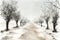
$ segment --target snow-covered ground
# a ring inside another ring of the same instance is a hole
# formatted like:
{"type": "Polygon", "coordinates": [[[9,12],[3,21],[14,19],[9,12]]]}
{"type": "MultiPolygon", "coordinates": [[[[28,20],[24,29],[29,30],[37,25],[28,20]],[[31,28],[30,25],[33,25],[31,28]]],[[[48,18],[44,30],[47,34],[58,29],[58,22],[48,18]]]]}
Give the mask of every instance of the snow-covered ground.
{"type": "MultiPolygon", "coordinates": [[[[20,26],[20,24],[19,24],[19,28],[12,28],[16,26],[16,24],[14,20],[10,21],[10,23],[9,23],[9,28],[10,30],[6,32],[6,31],[2,33],[2,32],[0,32],[0,40],[27,40],[27,37],[28,37],[28,40],[30,38],[30,40],[33,40],[34,39],[34,40],[40,40],[39,38],[41,38],[42,37],[44,39],[45,38],[45,35],[47,40],[60,40],[60,27],[59,27],[60,25],[59,25],[60,23],[58,23],[58,25],[57,25],[57,30],[58,32],[57,33],[53,33],[51,28],[52,26],[51,26],[52,24],[50,23],[50,30],[46,30],[46,24],[45,23],[43,23],[45,26],[44,27],[40,27],[41,26],[33,22],[29,22],[29,23],[27,23],[26,25],[23,26],[20,26]],[[38,33],[36,34],[36,32],[38,33]],[[24,36],[26,37],[24,38],[24,36]],[[30,31],[30,30],[32,30],[30,31]],[[40,37],[38,38],[38,37],[40,37]],[[32,38],[34,38],[32,39],[32,38]],[[35,38],[37,38],[35,39],[35,38]],[[36,35],[35,34],[36,34],[36,35]],[[31,36],[30,36],[31,35],[31,36]],[[23,38],[23,39],[22,39],[23,38]]],[[[2,17],[0,17],[0,31],[2,30],[5,30],[5,27],[6,25],[5,25],[5,22],[4,19],[2,17]]]]}
{"type": "MultiPolygon", "coordinates": [[[[58,30],[58,32],[57,33],[53,33],[51,29],[50,30],[46,30],[46,27],[39,27],[41,26],[33,22],[28,23],[24,26],[21,27],[20,25],[19,28],[14,28],[12,27],[16,26],[14,21],[11,21],[9,26],[10,30],[6,32],[6,31],[2,33],[0,32],[0,40],[60,40],[60,33],[59,29],[60,31],[59,27],[58,29],[59,25],[57,26],[58,30]],[[27,39],[27,37],[28,37],[28,38],[27,39]]],[[[5,28],[5,21],[1,20],[0,25],[0,31],[6,29],[5,28]],[[2,23],[2,21],[3,21],[3,22],[2,23]],[[3,25],[4,25],[4,26],[3,27],[3,25]]]]}
{"type": "Polygon", "coordinates": [[[38,30],[39,29],[38,26],[35,24],[34,23],[28,23],[28,24],[26,24],[24,27],[20,27],[20,28],[13,28],[6,32],[0,33],[0,40],[28,40],[30,38],[30,40],[36,39],[35,40],[39,40],[41,38],[37,39],[37,37],[39,37],[39,36],[42,37],[44,40],[46,37],[43,36],[47,36],[47,34],[45,34],[43,31],[40,31],[38,30]],[[27,38],[28,37],[28,39],[25,39],[24,36],[27,38]],[[23,39],[22,39],[23,36],[23,39]],[[32,30],[30,31],[30,30],[32,30]],[[37,31],[35,32],[35,31],[37,31]],[[26,33],[28,33],[26,34],[26,33]],[[37,32],[37,33],[36,32],[37,32]],[[40,33],[41,32],[41,33],[40,33]],[[39,35],[40,34],[40,35],[39,35]],[[26,35],[26,36],[25,35],[26,35]],[[30,36],[29,36],[30,35],[30,36]],[[36,37],[35,37],[36,36],[36,37]]]}

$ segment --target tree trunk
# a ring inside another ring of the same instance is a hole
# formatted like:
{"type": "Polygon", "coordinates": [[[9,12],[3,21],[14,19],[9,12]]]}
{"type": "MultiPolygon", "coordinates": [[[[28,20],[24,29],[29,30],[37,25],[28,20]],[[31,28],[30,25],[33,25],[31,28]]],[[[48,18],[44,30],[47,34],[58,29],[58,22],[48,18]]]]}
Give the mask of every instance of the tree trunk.
{"type": "Polygon", "coordinates": [[[46,22],[47,26],[46,29],[49,29],[48,22],[46,22]]]}
{"type": "Polygon", "coordinates": [[[7,20],[6,23],[6,31],[10,30],[9,29],[8,26],[9,28],[9,21],[11,20],[7,20]]]}
{"type": "Polygon", "coordinates": [[[53,23],[53,32],[57,32],[56,27],[56,23],[53,23]]]}
{"type": "Polygon", "coordinates": [[[18,27],[18,20],[16,20],[16,27],[18,27]]]}
{"type": "Polygon", "coordinates": [[[42,24],[41,22],[41,26],[42,28],[42,24]]]}

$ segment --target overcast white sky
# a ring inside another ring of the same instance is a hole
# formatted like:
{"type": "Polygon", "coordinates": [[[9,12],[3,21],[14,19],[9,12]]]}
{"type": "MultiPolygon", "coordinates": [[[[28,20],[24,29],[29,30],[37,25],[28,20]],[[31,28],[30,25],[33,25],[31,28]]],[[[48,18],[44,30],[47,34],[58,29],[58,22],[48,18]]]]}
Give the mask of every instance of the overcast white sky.
{"type": "Polygon", "coordinates": [[[38,17],[39,17],[41,13],[42,13],[40,9],[41,7],[39,6],[43,5],[41,4],[47,0],[19,0],[19,5],[21,13],[21,15],[31,20],[33,20],[38,17]]]}

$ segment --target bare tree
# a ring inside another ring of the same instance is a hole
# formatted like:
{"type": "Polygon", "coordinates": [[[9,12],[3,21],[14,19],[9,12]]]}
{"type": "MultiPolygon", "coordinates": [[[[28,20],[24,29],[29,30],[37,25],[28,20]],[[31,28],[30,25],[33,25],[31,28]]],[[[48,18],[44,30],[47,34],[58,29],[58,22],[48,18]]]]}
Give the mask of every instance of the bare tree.
{"type": "Polygon", "coordinates": [[[54,17],[53,15],[53,22],[52,20],[53,26],[53,32],[57,32],[56,28],[58,17],[58,13],[56,13],[54,17]]]}
{"type": "MultiPolygon", "coordinates": [[[[45,15],[45,13],[43,17],[47,25],[46,29],[49,29],[49,25],[48,24],[50,16],[46,16],[49,14],[45,15]]],[[[43,21],[40,21],[40,23],[43,23],[43,21]]]]}
{"type": "Polygon", "coordinates": [[[50,10],[52,11],[50,11],[52,15],[53,21],[52,20],[53,26],[53,32],[57,32],[56,27],[58,18],[59,18],[58,12],[57,8],[60,8],[58,7],[57,6],[58,3],[59,5],[58,0],[55,0],[55,2],[50,2],[49,0],[50,6],[51,4],[51,9],[50,10]]]}
{"type": "Polygon", "coordinates": [[[19,27],[18,24],[18,22],[20,18],[20,12],[18,11],[12,14],[12,18],[16,21],[16,27],[13,28],[15,28],[19,27]]]}
{"type": "Polygon", "coordinates": [[[20,26],[24,26],[25,24],[29,22],[29,20],[25,18],[22,18],[20,22],[20,26]]]}
{"type": "Polygon", "coordinates": [[[46,29],[49,29],[48,23],[49,21],[50,16],[49,18],[48,16],[45,20],[47,25],[46,29]]]}
{"type": "Polygon", "coordinates": [[[42,25],[43,21],[39,21],[40,25],[41,23],[41,27],[44,26],[42,25]]]}
{"type": "Polygon", "coordinates": [[[48,11],[47,8],[43,9],[42,10],[43,12],[44,10],[42,18],[44,19],[47,25],[46,29],[49,29],[49,25],[48,24],[50,16],[49,9],[48,11]]]}
{"type": "Polygon", "coordinates": [[[15,14],[17,9],[16,6],[16,2],[13,1],[12,3],[12,1],[9,3],[3,0],[2,2],[2,6],[1,13],[6,22],[6,31],[10,30],[9,29],[8,26],[11,19],[13,19],[14,16],[17,20],[16,21],[19,19],[17,14],[15,14]],[[12,15],[13,14],[15,15],[12,15]],[[17,16],[16,17],[16,15],[17,15],[17,16]],[[13,17],[12,18],[12,16],[13,16],[13,17]]]}
{"type": "Polygon", "coordinates": [[[41,27],[43,27],[42,23],[44,22],[43,19],[42,17],[41,19],[41,15],[39,19],[38,18],[38,23],[42,24],[41,25],[41,27]]]}

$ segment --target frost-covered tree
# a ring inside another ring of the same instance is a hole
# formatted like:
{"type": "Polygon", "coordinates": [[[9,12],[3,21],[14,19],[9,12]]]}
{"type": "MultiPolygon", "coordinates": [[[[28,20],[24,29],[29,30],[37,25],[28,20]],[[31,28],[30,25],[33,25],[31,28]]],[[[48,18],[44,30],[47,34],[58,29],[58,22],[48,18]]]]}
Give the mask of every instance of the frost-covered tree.
{"type": "Polygon", "coordinates": [[[46,29],[49,29],[49,27],[48,23],[50,18],[50,14],[48,9],[46,8],[41,10],[45,12],[41,13],[43,14],[42,17],[45,21],[47,25],[46,29]]]}
{"type": "Polygon", "coordinates": [[[43,27],[43,23],[44,21],[42,17],[40,17],[36,22],[40,24],[41,26],[42,27],[43,27]]]}
{"type": "Polygon", "coordinates": [[[14,1],[7,2],[3,0],[2,3],[1,13],[6,22],[6,31],[8,31],[10,29],[8,28],[9,26],[8,27],[10,20],[14,18],[16,21],[16,25],[19,19],[19,13],[18,15],[17,10],[16,3],[18,2],[14,1]]]}
{"type": "Polygon", "coordinates": [[[20,26],[24,26],[25,24],[29,22],[29,20],[25,18],[22,18],[20,22],[20,26]]]}
{"type": "Polygon", "coordinates": [[[41,28],[43,26],[42,23],[44,22],[41,20],[38,22],[41,24],[41,28]]]}
{"type": "Polygon", "coordinates": [[[59,14],[57,13],[59,13],[57,8],[59,7],[57,7],[58,1],[58,0],[53,1],[55,2],[51,2],[49,1],[50,4],[48,5],[50,5],[49,10],[50,8],[51,15],[50,16],[54,19],[52,20],[53,26],[53,32],[57,32],[56,28],[58,17],[59,19],[59,14]]]}
{"type": "Polygon", "coordinates": [[[56,32],[57,31],[56,28],[58,18],[59,14],[58,16],[58,10],[56,9],[60,9],[58,5],[59,4],[58,0],[53,0],[55,1],[51,0],[52,1],[48,0],[45,4],[43,9],[41,10],[44,12],[44,16],[43,17],[45,20],[47,25],[47,29],[49,29],[48,24],[48,22],[50,17],[54,20],[52,21],[53,25],[53,32],[56,32]]]}
{"type": "Polygon", "coordinates": [[[57,12],[54,17],[53,15],[53,22],[52,20],[53,26],[53,32],[57,32],[56,28],[57,24],[58,16],[59,16],[57,12]]]}
{"type": "Polygon", "coordinates": [[[12,20],[13,18],[16,22],[16,27],[13,28],[15,28],[19,27],[18,24],[18,22],[20,18],[20,12],[18,11],[14,13],[12,13],[12,20]]]}
{"type": "Polygon", "coordinates": [[[35,23],[41,25],[42,28],[44,26],[42,25],[44,21],[42,20],[37,20],[39,21],[35,21],[35,23]]]}
{"type": "Polygon", "coordinates": [[[49,19],[50,17],[48,15],[48,18],[47,16],[45,20],[47,25],[46,29],[49,29],[49,24],[48,26],[49,19]]]}

